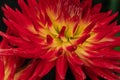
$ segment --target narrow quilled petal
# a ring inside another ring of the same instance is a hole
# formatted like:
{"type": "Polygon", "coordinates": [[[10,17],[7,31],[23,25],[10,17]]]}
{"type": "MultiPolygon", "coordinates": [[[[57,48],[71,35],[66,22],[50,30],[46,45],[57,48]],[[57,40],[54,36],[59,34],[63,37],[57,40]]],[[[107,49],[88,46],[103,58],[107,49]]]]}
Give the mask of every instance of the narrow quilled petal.
{"type": "Polygon", "coordinates": [[[66,56],[60,56],[58,60],[57,59],[56,68],[56,76],[57,74],[56,79],[61,80],[65,80],[65,76],[67,71],[68,65],[67,61],[65,57],[66,56]]]}
{"type": "Polygon", "coordinates": [[[112,10],[105,12],[101,12],[102,5],[100,3],[92,6],[92,0],[35,0],[18,0],[18,4],[21,9],[13,9],[6,4],[2,8],[4,15],[3,20],[7,27],[6,32],[0,31],[0,36],[2,36],[2,40],[0,42],[0,80],[41,80],[53,69],[55,69],[55,80],[66,80],[66,75],[69,67],[75,79],[76,80],[87,80],[85,79],[98,80],[102,79],[109,80],[120,80],[120,51],[115,49],[120,47],[120,36],[117,35],[120,33],[120,27],[115,20],[119,12],[112,14],[112,10]]]}

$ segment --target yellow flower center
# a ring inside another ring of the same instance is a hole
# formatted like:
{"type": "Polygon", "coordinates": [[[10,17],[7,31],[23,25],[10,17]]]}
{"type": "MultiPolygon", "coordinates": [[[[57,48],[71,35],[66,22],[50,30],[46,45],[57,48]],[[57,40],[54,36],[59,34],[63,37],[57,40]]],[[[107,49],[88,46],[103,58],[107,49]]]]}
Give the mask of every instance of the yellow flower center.
{"type": "Polygon", "coordinates": [[[66,19],[61,16],[60,18],[59,16],[56,12],[56,14],[51,10],[48,9],[47,12],[48,18],[48,22],[45,23],[47,24],[44,24],[41,22],[38,23],[42,26],[42,29],[41,27],[37,33],[33,28],[28,29],[31,31],[35,33],[40,35],[40,37],[44,39],[44,42],[39,44],[43,44],[44,45],[45,43],[49,45],[47,47],[51,49],[57,49],[55,50],[64,49],[62,50],[69,52],[67,51],[71,52],[73,49],[73,51],[77,49],[80,45],[79,44],[85,43],[84,41],[90,36],[86,34],[85,35],[84,31],[90,24],[89,20],[87,21],[80,20],[76,21],[78,20],[74,21],[73,18],[72,20],[70,16],[70,18],[66,18],[66,19]]]}

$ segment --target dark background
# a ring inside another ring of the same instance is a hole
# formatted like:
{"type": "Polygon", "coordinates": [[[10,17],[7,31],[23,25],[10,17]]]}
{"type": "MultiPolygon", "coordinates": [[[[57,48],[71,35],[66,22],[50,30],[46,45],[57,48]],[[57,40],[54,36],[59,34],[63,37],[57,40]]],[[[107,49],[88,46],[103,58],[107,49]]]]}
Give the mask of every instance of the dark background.
{"type": "MultiPolygon", "coordinates": [[[[113,14],[114,13],[117,11],[119,11],[120,12],[120,0],[93,0],[93,5],[94,5],[98,3],[102,3],[103,6],[102,7],[101,12],[103,12],[107,11],[111,9],[113,10],[113,14]]],[[[3,14],[2,9],[1,11],[1,7],[5,5],[6,4],[12,7],[13,8],[19,8],[18,3],[17,5],[17,0],[0,0],[0,30],[5,31],[6,29],[6,27],[2,20],[3,14]]],[[[55,77],[55,69],[54,69],[52,70],[51,71],[51,72],[42,79],[44,80],[56,80],[54,79],[55,77]]],[[[71,69],[68,69],[66,77],[66,80],[75,80],[70,70],[71,69]]],[[[118,23],[119,25],[120,23],[120,13],[119,16],[117,17],[118,23]]],[[[88,80],[90,80],[89,78],[88,80]]]]}

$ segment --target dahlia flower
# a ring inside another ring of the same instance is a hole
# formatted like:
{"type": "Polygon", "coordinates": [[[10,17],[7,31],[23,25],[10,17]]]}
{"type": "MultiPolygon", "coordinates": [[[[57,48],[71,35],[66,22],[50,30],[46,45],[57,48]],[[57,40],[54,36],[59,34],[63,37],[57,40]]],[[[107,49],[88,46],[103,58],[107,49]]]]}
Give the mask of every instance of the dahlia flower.
{"type": "Polygon", "coordinates": [[[115,35],[120,32],[120,27],[114,19],[119,14],[117,13],[112,14],[112,11],[104,12],[100,12],[101,8],[101,4],[98,4],[92,7],[92,0],[81,0],[83,1],[75,0],[28,0],[26,1],[22,0],[18,0],[18,3],[21,9],[22,10],[13,9],[6,5],[2,8],[4,15],[3,21],[7,26],[7,31],[5,32],[0,31],[0,34],[3,38],[0,44],[0,80],[40,80],[51,71],[51,69],[55,68],[55,72],[56,80],[65,80],[66,73],[68,68],[70,68],[76,80],[84,80],[88,78],[92,80],[98,80],[101,78],[108,80],[120,80],[120,76],[117,75],[120,74],[120,52],[114,49],[120,46],[120,37],[115,35]]]}

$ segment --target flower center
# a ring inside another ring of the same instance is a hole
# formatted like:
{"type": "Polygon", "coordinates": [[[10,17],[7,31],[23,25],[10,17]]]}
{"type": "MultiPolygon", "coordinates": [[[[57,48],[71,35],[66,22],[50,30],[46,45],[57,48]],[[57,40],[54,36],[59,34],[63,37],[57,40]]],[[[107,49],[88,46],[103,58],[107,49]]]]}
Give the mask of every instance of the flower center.
{"type": "MultiPolygon", "coordinates": [[[[64,26],[59,30],[61,31],[56,30],[57,34],[58,35],[52,34],[48,34],[46,38],[47,45],[48,44],[52,47],[50,48],[54,48],[61,49],[59,48],[66,49],[67,46],[71,46],[72,44],[70,40],[72,39],[68,36],[71,36],[66,34],[67,32],[67,28],[68,27],[64,26]]],[[[51,32],[52,32],[52,31],[51,30],[51,32]]]]}
{"type": "Polygon", "coordinates": [[[44,45],[45,43],[47,44],[47,48],[51,49],[55,49],[58,50],[62,48],[65,51],[70,51],[68,52],[74,51],[79,47],[77,46],[81,46],[79,45],[85,42],[83,41],[87,41],[85,40],[91,35],[87,34],[88,33],[89,33],[89,30],[85,30],[86,28],[89,24],[90,26],[90,22],[89,21],[85,21],[77,19],[73,19],[72,17],[66,18],[64,18],[61,14],[61,16],[56,13],[53,11],[49,9],[47,9],[47,21],[44,25],[41,21],[40,24],[41,26],[42,24],[42,28],[40,28],[39,33],[40,36],[44,38],[41,39],[45,40],[44,43],[40,43],[44,45]],[[84,33],[84,31],[88,32],[87,33],[84,33]]]}

